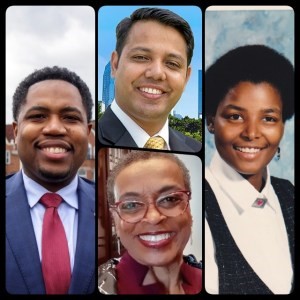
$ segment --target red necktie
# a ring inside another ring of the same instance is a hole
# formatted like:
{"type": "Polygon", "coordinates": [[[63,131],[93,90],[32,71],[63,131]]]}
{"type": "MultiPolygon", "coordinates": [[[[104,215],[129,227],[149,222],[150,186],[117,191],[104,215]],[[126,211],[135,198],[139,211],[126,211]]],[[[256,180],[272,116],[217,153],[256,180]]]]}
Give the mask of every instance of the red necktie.
{"type": "Polygon", "coordinates": [[[63,200],[58,194],[52,193],[46,193],[41,197],[40,201],[46,208],[43,221],[42,236],[42,270],[47,294],[66,294],[69,288],[71,277],[70,260],[66,235],[60,218],[58,214],[57,208],[63,200]]]}

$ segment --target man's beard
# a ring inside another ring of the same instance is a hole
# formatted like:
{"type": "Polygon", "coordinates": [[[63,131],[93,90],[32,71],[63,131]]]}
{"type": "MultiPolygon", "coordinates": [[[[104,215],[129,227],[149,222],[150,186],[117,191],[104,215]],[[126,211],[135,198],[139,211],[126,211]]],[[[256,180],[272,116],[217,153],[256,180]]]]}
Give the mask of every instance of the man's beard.
{"type": "Polygon", "coordinates": [[[66,180],[70,177],[70,169],[69,169],[64,172],[54,172],[47,170],[43,169],[39,169],[39,172],[42,177],[43,178],[48,181],[51,182],[60,182],[66,180]]]}

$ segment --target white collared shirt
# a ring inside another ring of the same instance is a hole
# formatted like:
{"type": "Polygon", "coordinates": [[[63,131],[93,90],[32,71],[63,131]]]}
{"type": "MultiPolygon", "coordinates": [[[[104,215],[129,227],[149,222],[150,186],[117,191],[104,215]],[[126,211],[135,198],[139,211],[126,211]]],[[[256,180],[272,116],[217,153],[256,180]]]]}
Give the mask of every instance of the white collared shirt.
{"type": "MultiPolygon", "coordinates": [[[[113,112],[118,118],[132,137],[135,142],[139,148],[143,148],[146,143],[151,136],[146,132],[123,111],[118,105],[115,99],[114,99],[111,105],[111,108],[113,112]]],[[[162,137],[165,141],[167,150],[170,150],[169,141],[169,130],[168,119],[167,119],[164,125],[161,129],[160,131],[153,135],[154,136],[158,136],[162,137]]]]}
{"type": "MultiPolygon", "coordinates": [[[[77,239],[78,219],[78,201],[77,192],[78,180],[78,176],[76,176],[69,185],[63,188],[56,192],[58,194],[64,199],[58,208],[58,213],[60,217],[64,227],[67,238],[70,257],[71,270],[73,270],[74,261],[76,246],[77,239]]],[[[40,257],[40,260],[42,260],[41,244],[42,234],[42,229],[43,219],[46,208],[39,201],[42,196],[49,191],[26,175],[22,169],[23,180],[27,196],[36,239],[40,257]]]]}
{"type": "MultiPolygon", "coordinates": [[[[205,169],[205,176],[211,187],[215,195],[224,218],[232,236],[243,255],[249,264],[260,278],[274,294],[289,294],[292,286],[293,274],[287,234],[282,213],[278,199],[271,184],[269,172],[267,168],[266,182],[265,186],[260,193],[244,178],[227,164],[216,151],[213,157],[210,166],[205,169]],[[267,198],[267,202],[264,208],[251,207],[255,200],[260,197],[267,198]]],[[[215,258],[215,249],[212,235],[207,220],[205,220],[205,287],[207,292],[211,294],[219,294],[218,273],[218,269],[215,258]]]]}

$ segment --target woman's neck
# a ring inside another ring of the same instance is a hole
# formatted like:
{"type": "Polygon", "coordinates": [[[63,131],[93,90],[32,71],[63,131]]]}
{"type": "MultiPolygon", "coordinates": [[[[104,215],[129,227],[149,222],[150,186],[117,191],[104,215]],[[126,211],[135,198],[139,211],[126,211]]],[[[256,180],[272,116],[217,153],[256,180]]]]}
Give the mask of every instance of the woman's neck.
{"type": "Polygon", "coordinates": [[[182,259],[180,263],[176,262],[171,264],[167,266],[158,266],[150,267],[149,270],[146,275],[144,280],[143,285],[154,284],[152,283],[160,282],[165,287],[167,295],[168,294],[184,294],[184,291],[182,287],[182,278],[180,273],[181,265],[184,261],[182,259]]]}
{"type": "Polygon", "coordinates": [[[265,185],[265,181],[264,177],[266,172],[266,169],[264,172],[253,175],[249,175],[241,174],[252,186],[254,186],[255,189],[260,192],[262,191],[265,185]]]}

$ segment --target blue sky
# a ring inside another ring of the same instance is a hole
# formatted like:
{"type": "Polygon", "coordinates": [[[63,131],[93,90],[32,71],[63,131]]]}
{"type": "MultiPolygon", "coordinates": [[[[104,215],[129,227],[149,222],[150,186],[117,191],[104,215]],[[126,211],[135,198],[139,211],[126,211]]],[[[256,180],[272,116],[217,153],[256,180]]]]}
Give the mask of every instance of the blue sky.
{"type": "MultiPolygon", "coordinates": [[[[260,7],[259,11],[257,7],[244,7],[234,10],[227,6],[225,10],[215,6],[213,10],[209,10],[205,12],[205,69],[213,63],[217,58],[233,48],[248,44],[263,44],[273,48],[284,55],[294,64],[294,11],[288,7],[260,7]]],[[[280,144],[281,152],[281,157],[279,161],[273,160],[270,164],[270,171],[272,175],[288,179],[293,183],[294,179],[294,117],[285,123],[285,132],[282,140],[280,144]]],[[[205,128],[205,166],[209,163],[215,149],[214,145],[213,136],[205,128]]]]}
{"type": "MultiPolygon", "coordinates": [[[[199,7],[193,6],[157,6],[155,7],[167,8],[173,11],[185,19],[190,25],[194,34],[195,44],[194,53],[191,64],[192,68],[192,75],[180,100],[174,108],[175,111],[183,116],[187,116],[195,118],[198,116],[198,70],[202,68],[202,13],[199,7]]],[[[99,77],[98,82],[99,100],[101,100],[102,92],[102,78],[105,66],[110,59],[111,54],[115,47],[116,40],[115,35],[115,29],[118,23],[124,18],[129,16],[133,11],[143,6],[104,6],[99,9],[98,16],[98,71],[99,77]]]]}

